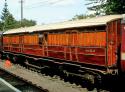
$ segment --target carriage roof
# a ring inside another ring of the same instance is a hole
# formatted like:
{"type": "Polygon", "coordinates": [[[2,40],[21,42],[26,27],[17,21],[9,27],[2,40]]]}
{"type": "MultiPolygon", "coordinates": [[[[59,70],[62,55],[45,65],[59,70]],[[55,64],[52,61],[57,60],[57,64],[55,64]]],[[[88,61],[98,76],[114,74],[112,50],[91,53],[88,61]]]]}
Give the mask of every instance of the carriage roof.
{"type": "Polygon", "coordinates": [[[48,31],[61,29],[74,28],[85,27],[100,26],[106,25],[107,23],[114,20],[121,19],[122,17],[122,15],[109,15],[105,16],[101,16],[93,18],[82,19],[80,20],[70,21],[57,23],[42,25],[38,25],[30,27],[25,27],[16,29],[12,29],[5,32],[2,34],[9,34],[22,33],[29,32],[44,31],[48,31]]]}

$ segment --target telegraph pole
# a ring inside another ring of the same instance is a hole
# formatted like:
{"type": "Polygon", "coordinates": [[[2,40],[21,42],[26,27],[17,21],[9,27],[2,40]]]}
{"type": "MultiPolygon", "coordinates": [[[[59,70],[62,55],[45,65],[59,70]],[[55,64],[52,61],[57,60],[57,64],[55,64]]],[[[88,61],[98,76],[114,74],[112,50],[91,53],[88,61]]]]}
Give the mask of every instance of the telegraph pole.
{"type": "Polygon", "coordinates": [[[23,20],[23,0],[20,1],[21,5],[21,26],[23,26],[22,22],[23,20]]]}

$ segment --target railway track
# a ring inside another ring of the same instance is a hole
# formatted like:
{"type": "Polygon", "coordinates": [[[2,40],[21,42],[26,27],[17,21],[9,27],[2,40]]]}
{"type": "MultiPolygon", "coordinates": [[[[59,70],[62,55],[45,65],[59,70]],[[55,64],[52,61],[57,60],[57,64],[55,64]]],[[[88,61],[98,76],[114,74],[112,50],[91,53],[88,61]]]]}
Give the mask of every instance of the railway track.
{"type": "MultiPolygon", "coordinates": [[[[55,76],[51,77],[40,73],[33,68],[27,69],[26,67],[22,67],[22,66],[16,64],[12,64],[12,63],[7,66],[5,61],[0,61],[0,70],[6,71],[8,73],[30,84],[31,84],[36,87],[42,90],[39,92],[90,92],[85,88],[84,88],[79,85],[73,84],[68,83],[70,82],[64,82],[64,81],[59,78],[61,77],[55,76]]],[[[92,92],[97,92],[95,88],[92,92]]],[[[35,92],[37,91],[32,91],[35,92]]]]}
{"type": "Polygon", "coordinates": [[[33,84],[34,83],[31,83],[23,78],[22,78],[17,75],[13,73],[8,71],[8,70],[1,67],[0,68],[0,78],[4,79],[5,80],[14,87],[18,89],[22,92],[48,92],[48,90],[46,90],[33,84]]]}

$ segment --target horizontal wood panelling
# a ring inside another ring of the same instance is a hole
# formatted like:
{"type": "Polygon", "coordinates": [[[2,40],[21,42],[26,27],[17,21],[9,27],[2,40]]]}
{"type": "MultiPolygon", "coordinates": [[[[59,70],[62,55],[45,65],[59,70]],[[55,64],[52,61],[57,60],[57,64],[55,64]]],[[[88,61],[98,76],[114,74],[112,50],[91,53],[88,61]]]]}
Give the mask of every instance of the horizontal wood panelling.
{"type": "Polygon", "coordinates": [[[62,45],[77,46],[106,46],[106,32],[92,32],[88,33],[87,32],[83,33],[77,33],[63,34],[49,34],[48,37],[48,45],[62,45]]]}
{"type": "Polygon", "coordinates": [[[27,44],[38,44],[38,35],[36,34],[32,34],[34,35],[24,35],[24,42],[22,43],[27,44]]]}
{"type": "Polygon", "coordinates": [[[3,39],[3,44],[7,44],[10,43],[10,37],[6,36],[4,36],[3,39]]]}
{"type": "Polygon", "coordinates": [[[20,43],[19,39],[20,41],[19,36],[12,36],[11,38],[10,36],[11,41],[11,45],[12,43],[15,44],[19,44],[20,43]]]}

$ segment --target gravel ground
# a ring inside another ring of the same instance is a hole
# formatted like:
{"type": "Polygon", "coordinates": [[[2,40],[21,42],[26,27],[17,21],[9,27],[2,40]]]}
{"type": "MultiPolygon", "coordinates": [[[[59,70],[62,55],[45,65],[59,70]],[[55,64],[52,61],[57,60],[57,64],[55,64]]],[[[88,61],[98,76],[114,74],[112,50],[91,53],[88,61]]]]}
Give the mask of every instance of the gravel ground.
{"type": "Polygon", "coordinates": [[[6,65],[5,62],[1,61],[3,62],[0,62],[0,68],[4,69],[12,73],[13,74],[18,75],[16,76],[20,76],[20,78],[22,78],[34,84],[36,84],[36,85],[48,90],[50,92],[97,92],[96,89],[92,91],[87,91],[87,89],[85,88],[80,87],[82,86],[78,86],[74,84],[70,84],[69,82],[65,82],[62,80],[60,80],[60,78],[56,76],[53,77],[53,78],[49,76],[46,76],[42,74],[29,70],[23,67],[18,65],[10,64],[6,65]]]}

